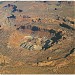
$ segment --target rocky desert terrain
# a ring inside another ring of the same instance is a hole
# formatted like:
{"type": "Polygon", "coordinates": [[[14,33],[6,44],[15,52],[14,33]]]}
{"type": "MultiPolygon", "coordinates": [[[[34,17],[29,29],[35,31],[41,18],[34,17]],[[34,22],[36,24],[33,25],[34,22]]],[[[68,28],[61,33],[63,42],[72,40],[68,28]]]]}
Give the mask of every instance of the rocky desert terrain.
{"type": "Polygon", "coordinates": [[[75,74],[75,14],[74,10],[75,6],[75,2],[73,1],[34,1],[2,1],[0,3],[0,74],[75,74]]]}

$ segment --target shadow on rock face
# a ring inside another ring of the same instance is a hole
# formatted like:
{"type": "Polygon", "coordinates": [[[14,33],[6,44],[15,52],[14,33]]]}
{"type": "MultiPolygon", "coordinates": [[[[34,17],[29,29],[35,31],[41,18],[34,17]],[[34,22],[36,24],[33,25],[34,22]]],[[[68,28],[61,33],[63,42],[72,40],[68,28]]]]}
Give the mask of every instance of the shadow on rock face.
{"type": "Polygon", "coordinates": [[[66,24],[62,23],[64,24],[60,24],[60,26],[68,29],[75,30],[75,29],[66,24]]]}
{"type": "Polygon", "coordinates": [[[40,29],[38,27],[34,26],[32,28],[33,31],[38,31],[40,29]]]}

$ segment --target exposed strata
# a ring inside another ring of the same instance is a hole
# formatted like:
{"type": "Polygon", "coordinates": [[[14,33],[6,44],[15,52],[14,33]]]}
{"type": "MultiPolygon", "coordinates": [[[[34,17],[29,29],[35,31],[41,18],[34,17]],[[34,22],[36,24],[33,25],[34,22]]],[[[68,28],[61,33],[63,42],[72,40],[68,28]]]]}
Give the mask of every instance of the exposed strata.
{"type": "MultiPolygon", "coordinates": [[[[58,71],[59,68],[60,69],[68,65],[68,66],[73,63],[74,64],[75,64],[74,61],[75,55],[74,57],[75,48],[75,44],[74,40],[75,38],[74,34],[75,30],[75,21],[74,17],[71,17],[72,14],[74,14],[73,11],[74,11],[72,7],[74,5],[68,5],[68,3],[67,1],[65,6],[63,1],[62,3],[58,2],[61,4],[57,4],[54,2],[52,2],[52,4],[45,2],[32,2],[28,4],[24,2],[25,3],[13,2],[4,2],[6,3],[2,4],[0,11],[0,47],[0,51],[2,55],[0,61],[0,66],[1,64],[3,68],[0,72],[3,73],[12,73],[9,69],[9,68],[13,69],[11,67],[15,68],[20,67],[29,67],[33,66],[33,68],[36,67],[38,68],[40,65],[40,67],[42,66],[46,68],[49,67],[53,69],[54,70],[58,71]],[[64,12],[62,13],[61,11],[63,10],[64,12]],[[11,61],[11,63],[9,59],[13,60],[11,61]],[[25,7],[21,6],[24,5],[25,5],[25,7]],[[68,6],[69,7],[71,8],[69,10],[68,6]],[[66,9],[67,11],[68,13],[66,13],[66,9]],[[8,63],[8,65],[6,64],[4,63],[8,63]],[[2,58],[3,56],[4,58],[4,59],[2,58]],[[5,57],[8,56],[10,57],[5,57]],[[67,5],[68,7],[66,7],[67,5]],[[65,14],[63,13],[65,12],[65,14]],[[58,69],[56,69],[57,67],[58,69]],[[65,8],[65,11],[64,10],[65,8]],[[72,13],[71,11],[72,10],[72,13]],[[3,64],[5,65],[2,65],[3,64]]],[[[49,72],[47,69],[48,73],[50,73],[50,69],[49,72]]],[[[41,70],[42,71],[43,67],[41,70]]],[[[16,73],[15,70],[14,72],[16,73]]]]}

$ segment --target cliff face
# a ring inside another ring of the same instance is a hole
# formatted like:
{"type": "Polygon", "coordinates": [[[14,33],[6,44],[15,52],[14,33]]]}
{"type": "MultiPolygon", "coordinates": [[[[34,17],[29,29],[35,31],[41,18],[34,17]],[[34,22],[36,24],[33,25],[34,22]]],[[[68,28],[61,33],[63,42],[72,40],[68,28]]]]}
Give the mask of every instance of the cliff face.
{"type": "Polygon", "coordinates": [[[74,68],[75,70],[75,67],[73,67],[75,64],[75,43],[74,41],[75,37],[75,28],[74,9],[74,2],[65,2],[67,1],[61,2],[46,2],[48,1],[40,2],[20,2],[16,1],[18,2],[4,2],[0,4],[1,8],[0,6],[0,54],[1,52],[0,59],[0,73],[38,73],[59,73],[75,73],[74,68]],[[20,68],[21,70],[20,72],[20,68]]]}

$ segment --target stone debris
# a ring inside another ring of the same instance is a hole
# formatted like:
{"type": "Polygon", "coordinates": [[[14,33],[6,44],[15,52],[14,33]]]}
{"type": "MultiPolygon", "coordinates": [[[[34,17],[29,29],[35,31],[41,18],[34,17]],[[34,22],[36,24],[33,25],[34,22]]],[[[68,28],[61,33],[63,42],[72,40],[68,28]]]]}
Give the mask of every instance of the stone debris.
{"type": "MultiPolygon", "coordinates": [[[[61,39],[62,35],[61,35],[61,32],[56,33],[55,36],[50,39],[47,39],[45,37],[44,38],[40,38],[39,37],[37,38],[37,37],[33,37],[33,36],[25,36],[25,39],[27,39],[27,42],[22,43],[20,46],[24,48],[31,50],[33,49],[33,50],[37,50],[38,49],[38,50],[45,50],[49,48],[52,46],[52,44],[54,44],[56,42],[57,43],[59,39],[61,39]],[[28,41],[29,39],[30,41],[28,41]]],[[[26,40],[25,40],[26,41],[26,40]]]]}
{"type": "Polygon", "coordinates": [[[8,57],[1,54],[0,55],[0,66],[2,66],[10,63],[11,61],[12,60],[8,57]]]}

